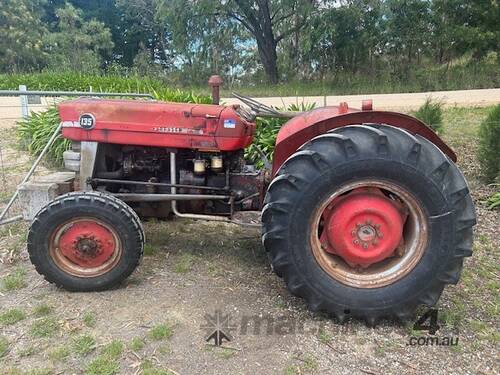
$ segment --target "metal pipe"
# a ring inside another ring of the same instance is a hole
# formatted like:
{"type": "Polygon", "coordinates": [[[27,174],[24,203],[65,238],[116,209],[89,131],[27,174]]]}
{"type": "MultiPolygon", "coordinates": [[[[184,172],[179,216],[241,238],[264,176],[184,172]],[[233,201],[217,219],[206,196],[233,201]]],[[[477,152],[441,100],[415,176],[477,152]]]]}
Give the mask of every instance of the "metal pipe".
{"type": "Polygon", "coordinates": [[[64,91],[33,91],[11,90],[0,90],[0,96],[41,96],[52,97],[69,96],[73,96],[106,97],[142,97],[147,98],[154,99],[153,95],[145,93],[125,93],[91,92],[64,91]]]}
{"type": "MultiPolygon", "coordinates": [[[[34,172],[39,163],[55,140],[58,136],[61,129],[62,124],[60,123],[55,130],[51,136],[49,140],[36,160],[22,181],[18,186],[23,184],[27,182],[34,172]]],[[[0,215],[0,221],[1,223],[7,212],[10,208],[17,197],[18,197],[19,191],[17,187],[16,190],[9,202],[0,215]]]]}
{"type": "MultiPolygon", "coordinates": [[[[90,182],[97,182],[117,184],[122,184],[151,186],[168,187],[172,187],[172,184],[166,183],[161,183],[142,181],[119,180],[103,178],[93,178],[90,182]]],[[[175,184],[175,187],[178,188],[196,189],[203,190],[222,191],[226,191],[229,189],[222,188],[202,186],[193,185],[175,184]]]]}
{"type": "MultiPolygon", "coordinates": [[[[176,216],[184,218],[200,219],[205,220],[218,221],[231,222],[227,217],[211,215],[194,214],[184,213],[179,212],[176,204],[176,200],[172,200],[171,205],[172,211],[176,216]]],[[[176,194],[176,157],[175,153],[171,152],[170,155],[170,168],[171,190],[171,194],[176,194]]]]}
{"type": "Polygon", "coordinates": [[[160,201],[183,200],[219,200],[232,198],[230,196],[220,195],[213,195],[191,194],[151,194],[129,193],[112,193],[112,195],[124,201],[137,202],[151,202],[160,201]]]}
{"type": "Polygon", "coordinates": [[[23,217],[22,215],[19,215],[6,219],[2,221],[0,221],[0,225],[8,224],[14,222],[19,221],[23,219],[23,217]]]}

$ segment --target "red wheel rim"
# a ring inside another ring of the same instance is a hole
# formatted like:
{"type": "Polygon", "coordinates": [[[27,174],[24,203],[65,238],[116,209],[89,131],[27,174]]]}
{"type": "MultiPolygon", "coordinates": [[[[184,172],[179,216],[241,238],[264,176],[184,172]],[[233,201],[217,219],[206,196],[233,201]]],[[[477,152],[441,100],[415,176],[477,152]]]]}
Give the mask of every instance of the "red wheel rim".
{"type": "Polygon", "coordinates": [[[423,210],[415,198],[405,189],[395,183],[379,180],[366,180],[346,185],[338,190],[319,205],[311,220],[311,248],[318,263],[330,276],[345,284],[360,288],[374,288],[390,284],[402,278],[414,268],[422,256],[427,243],[427,223],[423,210]]]}
{"type": "Polygon", "coordinates": [[[122,246],[119,238],[115,230],[109,225],[98,219],[86,217],[79,217],[68,221],[56,228],[50,240],[49,249],[50,254],[56,265],[64,271],[74,276],[87,277],[93,277],[98,276],[110,271],[118,262],[122,253],[122,246]]]}

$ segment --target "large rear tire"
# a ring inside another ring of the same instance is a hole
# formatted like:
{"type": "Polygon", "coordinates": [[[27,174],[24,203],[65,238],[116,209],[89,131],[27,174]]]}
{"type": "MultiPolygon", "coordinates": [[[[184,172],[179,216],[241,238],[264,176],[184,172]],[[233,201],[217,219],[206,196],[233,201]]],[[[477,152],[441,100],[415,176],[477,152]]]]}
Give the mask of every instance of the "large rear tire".
{"type": "Polygon", "coordinates": [[[30,227],[27,244],[30,258],[36,269],[48,281],[70,291],[88,292],[108,289],[118,284],[130,275],[138,265],[143,252],[145,238],[142,226],[138,217],[132,209],[122,201],[110,195],[97,192],[74,192],[60,196],[46,206],[37,214],[30,227]]]}
{"type": "Polygon", "coordinates": [[[263,242],[276,273],[283,276],[289,290],[295,295],[305,298],[310,309],[328,311],[341,321],[350,316],[365,320],[368,325],[373,325],[381,318],[408,320],[419,305],[434,306],[438,300],[446,284],[458,283],[464,258],[472,254],[472,227],[475,223],[475,213],[467,185],[462,175],[453,162],[428,140],[391,126],[381,125],[356,125],[339,128],[311,140],[285,162],[268,188],[262,215],[263,227],[263,242]]]}

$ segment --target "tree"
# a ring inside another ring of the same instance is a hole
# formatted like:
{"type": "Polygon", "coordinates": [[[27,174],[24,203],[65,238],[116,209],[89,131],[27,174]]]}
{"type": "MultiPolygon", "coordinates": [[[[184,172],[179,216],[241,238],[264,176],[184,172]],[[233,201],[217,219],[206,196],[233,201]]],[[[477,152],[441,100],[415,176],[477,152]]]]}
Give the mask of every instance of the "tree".
{"type": "Polygon", "coordinates": [[[38,70],[44,67],[47,55],[44,53],[42,40],[48,31],[46,26],[41,22],[43,0],[2,0],[0,12],[0,71],[15,71],[38,70]]]}
{"type": "Polygon", "coordinates": [[[229,0],[224,6],[222,3],[216,11],[216,13],[230,18],[238,22],[252,35],[256,42],[260,59],[262,63],[269,82],[274,84],[279,81],[277,50],[277,46],[283,39],[288,37],[293,33],[303,28],[308,22],[314,8],[314,1],[310,0],[229,0]]]}
{"type": "Polygon", "coordinates": [[[67,69],[77,71],[97,71],[101,66],[103,62],[101,57],[101,53],[108,53],[113,48],[113,44],[110,30],[102,23],[94,19],[89,21],[82,20],[82,11],[76,8],[70,4],[66,4],[63,8],[58,8],[55,12],[57,22],[55,27],[55,31],[47,35],[45,39],[46,47],[50,57],[49,62],[49,66],[58,69],[67,69]]]}

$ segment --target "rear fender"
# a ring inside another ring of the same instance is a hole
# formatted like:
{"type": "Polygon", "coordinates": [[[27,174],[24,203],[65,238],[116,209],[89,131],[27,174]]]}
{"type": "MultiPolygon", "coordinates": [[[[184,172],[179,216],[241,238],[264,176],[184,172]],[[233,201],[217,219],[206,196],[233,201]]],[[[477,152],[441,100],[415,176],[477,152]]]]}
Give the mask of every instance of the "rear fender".
{"type": "Polygon", "coordinates": [[[429,140],[435,145],[455,163],[457,158],[454,152],[432,129],[416,118],[400,113],[384,111],[357,111],[349,110],[349,113],[339,114],[338,107],[324,107],[303,114],[293,118],[284,125],[280,130],[277,136],[273,159],[273,176],[275,175],[285,160],[298,150],[302,145],[311,139],[330,130],[349,125],[364,124],[385,124],[404,129],[413,134],[417,134],[429,140]]]}

